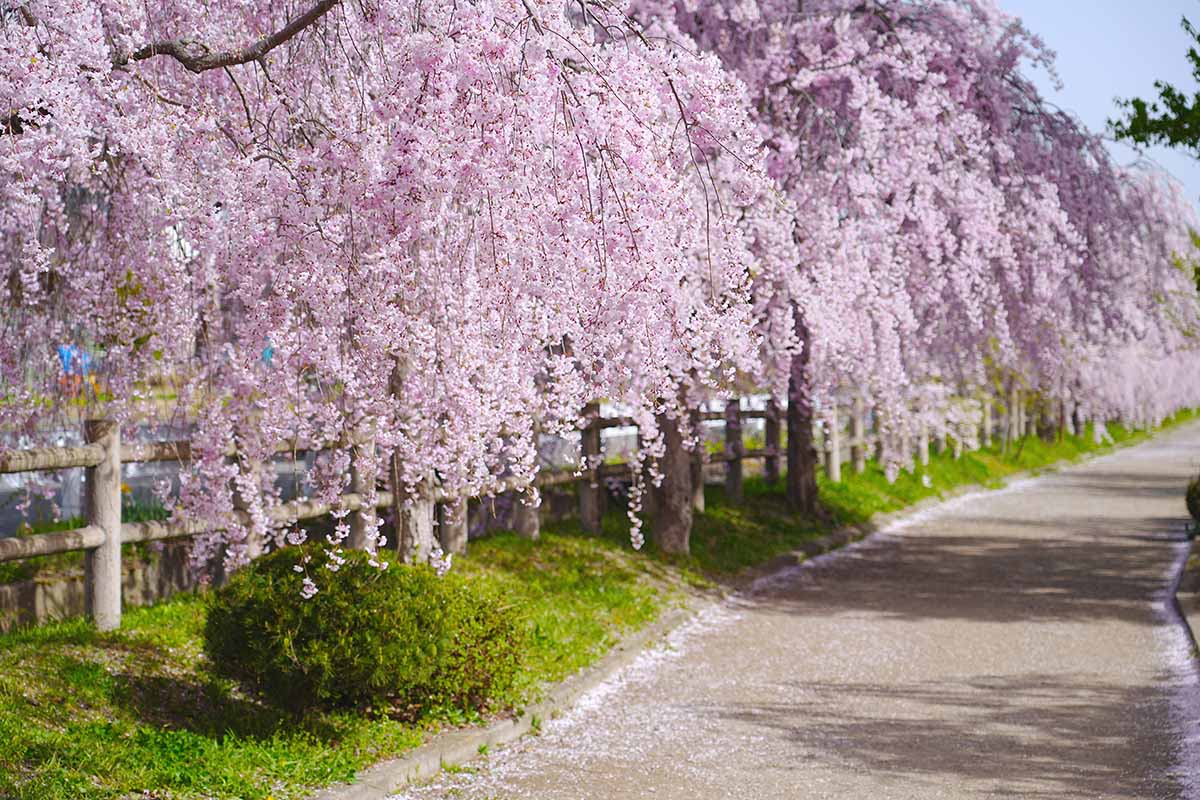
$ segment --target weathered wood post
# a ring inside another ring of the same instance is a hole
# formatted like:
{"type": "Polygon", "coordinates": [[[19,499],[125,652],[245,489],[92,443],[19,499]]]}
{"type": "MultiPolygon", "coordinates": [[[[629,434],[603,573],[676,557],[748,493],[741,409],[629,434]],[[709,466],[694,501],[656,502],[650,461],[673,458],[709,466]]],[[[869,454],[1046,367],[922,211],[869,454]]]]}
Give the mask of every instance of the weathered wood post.
{"type": "MultiPolygon", "coordinates": [[[[365,499],[375,480],[374,441],[366,441],[353,446],[351,450],[350,475],[350,491],[365,499]]],[[[375,509],[362,506],[357,510],[350,513],[350,530],[347,546],[354,549],[363,550],[367,548],[369,534],[375,514],[375,509]]]]}
{"type": "Polygon", "coordinates": [[[120,431],[117,422],[107,419],[93,419],[85,421],[85,438],[91,444],[99,445],[103,452],[101,463],[86,470],[86,508],[88,525],[104,532],[104,541],[87,555],[86,568],[90,610],[96,628],[101,631],[109,631],[120,627],[122,608],[120,431]]]}
{"type": "Polygon", "coordinates": [[[600,404],[593,402],[584,407],[583,414],[587,424],[581,432],[581,463],[583,474],[578,487],[581,526],[589,533],[597,533],[601,531],[605,497],[599,466],[601,454],[600,404]]]}
{"type": "Polygon", "coordinates": [[[781,428],[780,424],[781,410],[777,401],[772,397],[768,402],[766,411],[765,424],[765,446],[768,452],[764,462],[764,477],[767,483],[772,485],[777,484],[780,478],[780,466],[781,428]]]}
{"type": "Polygon", "coordinates": [[[742,458],[745,452],[741,420],[740,400],[735,398],[728,401],[724,411],[726,467],[725,486],[727,498],[738,503],[743,499],[743,467],[742,458]]]}
{"type": "Polygon", "coordinates": [[[836,400],[831,405],[828,425],[827,454],[827,477],[834,483],[841,483],[841,448],[840,429],[841,425],[836,400]]]}
{"type": "Polygon", "coordinates": [[[861,395],[856,395],[853,402],[852,419],[852,437],[851,450],[855,474],[865,473],[866,463],[865,412],[865,404],[861,395]]]}
{"type": "Polygon", "coordinates": [[[696,441],[695,447],[692,451],[690,456],[691,476],[692,508],[694,512],[704,513],[706,507],[705,498],[704,468],[705,456],[705,444],[701,411],[693,408],[689,413],[689,421],[692,434],[696,441]]]}
{"type": "Polygon", "coordinates": [[[444,502],[440,507],[438,531],[438,539],[443,552],[461,555],[467,553],[468,535],[468,502],[466,498],[458,498],[444,502]]]}

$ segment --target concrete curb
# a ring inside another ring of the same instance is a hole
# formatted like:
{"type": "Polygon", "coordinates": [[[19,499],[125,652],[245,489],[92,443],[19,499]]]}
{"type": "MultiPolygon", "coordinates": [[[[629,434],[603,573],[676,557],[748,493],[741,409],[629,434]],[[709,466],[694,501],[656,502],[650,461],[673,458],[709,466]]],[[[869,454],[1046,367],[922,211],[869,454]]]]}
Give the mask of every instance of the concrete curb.
{"type": "MultiPolygon", "coordinates": [[[[400,758],[383,761],[360,772],[354,784],[334,784],[312,795],[313,800],[383,800],[409,784],[434,777],[446,766],[463,764],[478,757],[483,749],[514,742],[533,730],[542,721],[552,719],[573,707],[583,694],[617,674],[635,659],[706,609],[770,576],[863,539],[894,524],[962,496],[1004,488],[1012,483],[1093,460],[1129,446],[1141,445],[1144,441],[1117,445],[1104,453],[1087,455],[1077,460],[1064,460],[1037,469],[1016,473],[999,479],[997,487],[974,484],[959,486],[940,495],[930,496],[900,511],[876,514],[863,523],[846,526],[805,543],[797,549],[739,573],[715,600],[694,594],[692,605],[670,610],[656,622],[625,637],[597,662],[551,688],[546,698],[528,708],[516,717],[499,719],[487,725],[444,732],[400,758]]],[[[1198,573],[1196,584],[1200,590],[1200,550],[1195,550],[1198,573]]],[[[1200,626],[1200,595],[1196,595],[1196,622],[1200,626]]]]}
{"type": "Polygon", "coordinates": [[[381,762],[360,772],[354,784],[335,784],[315,794],[313,800],[382,800],[409,784],[434,777],[447,765],[458,765],[478,757],[483,749],[513,742],[530,732],[543,721],[551,719],[574,706],[581,696],[617,673],[689,620],[698,612],[717,601],[708,600],[693,606],[671,609],[654,623],[625,637],[595,664],[555,685],[543,700],[523,710],[518,716],[494,721],[484,727],[465,728],[437,734],[428,742],[402,757],[381,762]]]}
{"type": "Polygon", "coordinates": [[[1195,659],[1200,664],[1200,649],[1196,633],[1200,631],[1200,538],[1193,538],[1191,542],[1186,556],[1179,561],[1177,573],[1174,577],[1173,584],[1168,596],[1175,605],[1175,609],[1189,639],[1195,659]]]}

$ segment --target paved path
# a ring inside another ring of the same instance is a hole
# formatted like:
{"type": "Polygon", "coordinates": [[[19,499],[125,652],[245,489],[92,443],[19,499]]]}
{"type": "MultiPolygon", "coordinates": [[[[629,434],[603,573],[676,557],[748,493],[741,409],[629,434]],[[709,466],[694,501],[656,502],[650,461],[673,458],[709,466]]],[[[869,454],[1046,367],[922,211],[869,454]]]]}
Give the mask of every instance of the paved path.
{"type": "Polygon", "coordinates": [[[669,647],[650,653],[536,737],[489,756],[476,772],[444,776],[435,784],[408,791],[411,798],[668,798],[672,800],[826,798],[861,800],[971,798],[1200,798],[1187,773],[1200,769],[1197,742],[1181,733],[1188,718],[1194,731],[1200,713],[1186,635],[1165,600],[1169,576],[1183,552],[1183,485],[1200,464],[1200,426],[1192,425],[1138,447],[1002,491],[963,497],[848,550],[811,562],[712,612],[680,632],[669,647]]]}

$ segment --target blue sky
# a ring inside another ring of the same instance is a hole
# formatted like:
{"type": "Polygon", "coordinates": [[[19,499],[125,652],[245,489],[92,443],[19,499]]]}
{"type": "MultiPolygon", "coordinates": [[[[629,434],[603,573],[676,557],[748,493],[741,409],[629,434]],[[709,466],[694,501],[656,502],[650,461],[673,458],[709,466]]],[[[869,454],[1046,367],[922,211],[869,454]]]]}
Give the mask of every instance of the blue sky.
{"type": "MultiPolygon", "coordinates": [[[[1114,97],[1152,96],[1154,79],[1164,79],[1189,93],[1196,87],[1184,56],[1190,39],[1178,26],[1183,14],[1200,26],[1200,0],[995,0],[1000,8],[1023,19],[1030,30],[1039,35],[1057,55],[1058,73],[1064,84],[1062,91],[1054,91],[1045,75],[1034,76],[1047,97],[1056,104],[1075,113],[1093,131],[1103,131],[1107,119],[1116,115],[1114,97]]],[[[1145,154],[1181,180],[1194,204],[1200,205],[1200,162],[1178,151],[1152,147],[1145,154]]],[[[1133,149],[1114,143],[1109,146],[1120,163],[1128,163],[1137,157],[1133,149]]]]}

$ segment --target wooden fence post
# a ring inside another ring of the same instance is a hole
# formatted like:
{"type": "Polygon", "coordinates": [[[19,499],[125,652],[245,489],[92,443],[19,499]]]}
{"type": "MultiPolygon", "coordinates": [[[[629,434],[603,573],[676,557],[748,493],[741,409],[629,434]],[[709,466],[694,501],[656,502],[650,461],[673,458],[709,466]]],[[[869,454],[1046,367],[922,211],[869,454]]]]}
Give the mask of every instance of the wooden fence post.
{"type": "MultiPolygon", "coordinates": [[[[364,458],[365,452],[374,455],[375,441],[368,441],[352,446],[350,470],[350,492],[357,494],[364,499],[375,480],[374,459],[364,458]],[[369,467],[367,461],[371,462],[369,467]]],[[[374,509],[361,507],[350,514],[350,532],[348,540],[348,548],[366,550],[369,525],[375,513],[374,509]]]]}
{"type": "Polygon", "coordinates": [[[861,395],[856,395],[853,402],[852,417],[851,423],[852,427],[851,435],[852,437],[851,450],[854,470],[857,475],[865,472],[866,466],[865,411],[864,401],[861,395]]]}
{"type": "Polygon", "coordinates": [[[463,555],[467,553],[468,535],[468,500],[463,497],[441,503],[439,516],[438,539],[443,552],[463,555]]]}
{"type": "Polygon", "coordinates": [[[726,463],[726,473],[725,484],[727,497],[731,500],[739,502],[743,499],[743,467],[742,458],[745,452],[741,421],[740,400],[736,398],[728,401],[724,410],[725,432],[725,454],[730,459],[726,463]]]}
{"type": "Polygon", "coordinates": [[[764,466],[764,477],[767,483],[772,485],[777,484],[780,478],[780,467],[781,427],[780,422],[781,408],[773,396],[767,403],[765,423],[765,446],[769,454],[765,457],[764,466]]]}
{"type": "Polygon", "coordinates": [[[841,466],[842,462],[840,432],[841,423],[839,417],[836,399],[831,406],[828,424],[827,453],[827,477],[835,483],[841,483],[841,466]]]}
{"type": "Polygon", "coordinates": [[[601,455],[601,440],[599,422],[599,403],[590,403],[583,409],[583,415],[587,422],[586,426],[581,432],[581,465],[583,469],[582,476],[578,486],[580,517],[582,526],[588,533],[597,533],[601,531],[604,509],[605,495],[598,463],[594,467],[593,462],[598,462],[601,455]]]}
{"type": "Polygon", "coordinates": [[[120,626],[122,609],[120,432],[117,422],[105,419],[93,419],[85,421],[85,437],[89,443],[101,445],[105,454],[98,466],[87,468],[87,525],[102,529],[105,537],[103,543],[89,552],[86,560],[90,610],[97,629],[101,631],[114,630],[120,626]]]}

